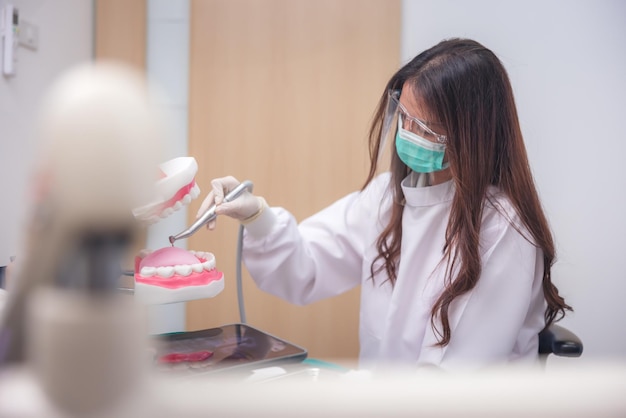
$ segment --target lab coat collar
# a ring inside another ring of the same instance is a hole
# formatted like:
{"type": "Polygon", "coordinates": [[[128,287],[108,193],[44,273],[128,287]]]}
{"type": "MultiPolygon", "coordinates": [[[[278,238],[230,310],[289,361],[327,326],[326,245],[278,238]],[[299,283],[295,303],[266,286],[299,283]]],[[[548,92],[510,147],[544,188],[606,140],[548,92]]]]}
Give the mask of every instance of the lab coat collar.
{"type": "Polygon", "coordinates": [[[454,184],[452,180],[436,185],[425,187],[412,187],[410,176],[408,176],[402,181],[401,185],[407,206],[416,207],[427,206],[431,206],[446,202],[451,201],[454,195],[454,184]]]}

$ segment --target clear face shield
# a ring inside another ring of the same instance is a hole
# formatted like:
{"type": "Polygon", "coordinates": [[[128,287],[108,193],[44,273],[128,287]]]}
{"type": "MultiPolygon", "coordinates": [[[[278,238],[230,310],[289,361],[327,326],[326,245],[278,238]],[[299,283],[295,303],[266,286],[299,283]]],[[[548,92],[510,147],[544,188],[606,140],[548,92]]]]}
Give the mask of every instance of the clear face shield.
{"type": "Polygon", "coordinates": [[[399,98],[400,92],[397,90],[389,90],[387,94],[385,112],[383,117],[380,141],[380,146],[378,154],[378,158],[379,162],[383,154],[389,138],[395,138],[398,126],[399,110],[399,98]],[[395,92],[397,92],[397,98],[393,97],[395,92]]]}
{"type": "MultiPolygon", "coordinates": [[[[427,150],[431,155],[433,152],[439,153],[442,160],[446,142],[448,137],[435,132],[427,126],[425,122],[410,115],[404,106],[400,103],[399,99],[401,94],[400,90],[389,90],[387,94],[387,99],[385,111],[383,117],[379,152],[378,156],[379,160],[385,149],[388,139],[391,137],[395,144],[394,151],[399,152],[396,148],[398,144],[397,134],[400,129],[400,136],[408,136],[413,138],[413,141],[419,142],[421,150],[427,150]]],[[[433,170],[413,168],[414,164],[406,164],[411,168],[411,172],[407,180],[410,186],[426,186],[433,183],[434,172],[446,167],[433,168],[433,170]]],[[[406,158],[400,157],[403,162],[407,163],[406,158]]]]}

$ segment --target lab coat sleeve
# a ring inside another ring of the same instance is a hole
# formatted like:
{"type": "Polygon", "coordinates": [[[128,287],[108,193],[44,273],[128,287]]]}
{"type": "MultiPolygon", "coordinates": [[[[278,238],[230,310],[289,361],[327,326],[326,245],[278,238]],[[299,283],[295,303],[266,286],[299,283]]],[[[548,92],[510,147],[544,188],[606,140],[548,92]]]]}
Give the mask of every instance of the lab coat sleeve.
{"type": "Polygon", "coordinates": [[[433,330],[426,336],[423,353],[420,357],[420,364],[435,365],[449,370],[474,369],[512,361],[533,363],[537,359],[538,347],[538,334],[544,326],[544,311],[546,306],[542,288],[543,266],[543,252],[532,244],[504,217],[498,214],[481,234],[482,273],[475,288],[453,301],[450,309],[451,339],[448,345],[442,348],[433,346],[437,340],[433,330]]]}
{"type": "Polygon", "coordinates": [[[283,208],[266,208],[272,211],[270,215],[273,219],[264,234],[253,233],[254,226],[247,227],[244,237],[244,261],[247,269],[259,288],[293,303],[302,305],[340,294],[353,288],[361,283],[364,247],[377,237],[376,226],[380,224],[378,220],[381,206],[381,195],[388,178],[383,175],[378,177],[363,191],[352,193],[298,224],[292,215],[283,208]]]}

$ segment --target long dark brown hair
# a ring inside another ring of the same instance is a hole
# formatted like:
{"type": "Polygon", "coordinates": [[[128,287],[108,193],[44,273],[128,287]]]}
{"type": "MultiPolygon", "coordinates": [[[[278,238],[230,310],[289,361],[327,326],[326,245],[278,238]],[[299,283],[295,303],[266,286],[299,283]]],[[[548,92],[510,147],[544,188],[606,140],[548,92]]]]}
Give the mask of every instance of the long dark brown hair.
{"type": "MultiPolygon", "coordinates": [[[[420,54],[397,71],[389,81],[380,99],[369,134],[370,170],[364,188],[373,180],[378,168],[379,155],[383,150],[383,122],[387,105],[387,90],[400,90],[408,82],[429,113],[444,127],[448,139],[446,152],[455,189],[441,260],[447,263],[445,288],[431,310],[431,325],[440,337],[438,345],[445,346],[450,342],[451,332],[448,312],[452,300],[474,288],[481,275],[481,259],[479,251],[479,240],[483,207],[489,199],[487,192],[489,186],[494,185],[509,198],[529,236],[525,238],[543,251],[544,265],[542,286],[547,304],[545,315],[546,327],[556,320],[560,320],[571,307],[565,303],[551,279],[551,268],[555,260],[555,249],[552,235],[538,196],[529,165],[510,82],[505,69],[494,53],[477,42],[466,39],[452,39],[443,41],[420,54]],[[437,326],[436,317],[440,320],[441,329],[437,326]]],[[[395,284],[397,266],[401,249],[403,201],[401,182],[411,171],[393,151],[390,163],[392,203],[390,221],[377,240],[378,256],[371,267],[372,277],[384,268],[391,283],[395,284]],[[383,263],[376,269],[373,264],[382,259],[383,263]]]]}

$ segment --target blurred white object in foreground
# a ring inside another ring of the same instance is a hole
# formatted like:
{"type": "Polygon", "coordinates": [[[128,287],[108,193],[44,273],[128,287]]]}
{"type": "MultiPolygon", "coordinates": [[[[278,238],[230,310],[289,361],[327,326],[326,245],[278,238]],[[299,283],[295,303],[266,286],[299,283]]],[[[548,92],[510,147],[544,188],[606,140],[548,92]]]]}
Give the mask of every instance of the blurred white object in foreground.
{"type": "MultiPolygon", "coordinates": [[[[149,200],[165,131],[163,116],[154,103],[153,93],[143,75],[131,68],[118,64],[100,62],[82,65],[67,72],[55,83],[46,96],[38,127],[41,143],[36,175],[31,183],[32,199],[24,250],[17,258],[18,267],[12,281],[0,323],[0,376],[13,367],[29,369],[52,408],[74,416],[91,416],[121,403],[142,387],[147,332],[143,317],[132,300],[117,291],[122,261],[137,235],[138,225],[132,214],[132,209],[149,200]]],[[[0,402],[2,408],[18,403],[19,399],[3,398],[0,402]]]]}
{"type": "MultiPolygon", "coordinates": [[[[98,414],[84,416],[134,417],[139,416],[162,417],[313,417],[538,417],[626,417],[626,364],[604,364],[582,366],[578,365],[550,371],[514,369],[496,369],[474,374],[449,374],[430,372],[420,375],[393,373],[378,377],[363,378],[343,376],[322,370],[317,373],[299,373],[265,382],[245,381],[239,376],[202,376],[184,381],[155,376],[121,404],[111,404],[108,409],[98,414]]],[[[37,381],[25,370],[15,370],[0,376],[0,417],[67,417],[53,407],[43,394],[37,381]]]]}

